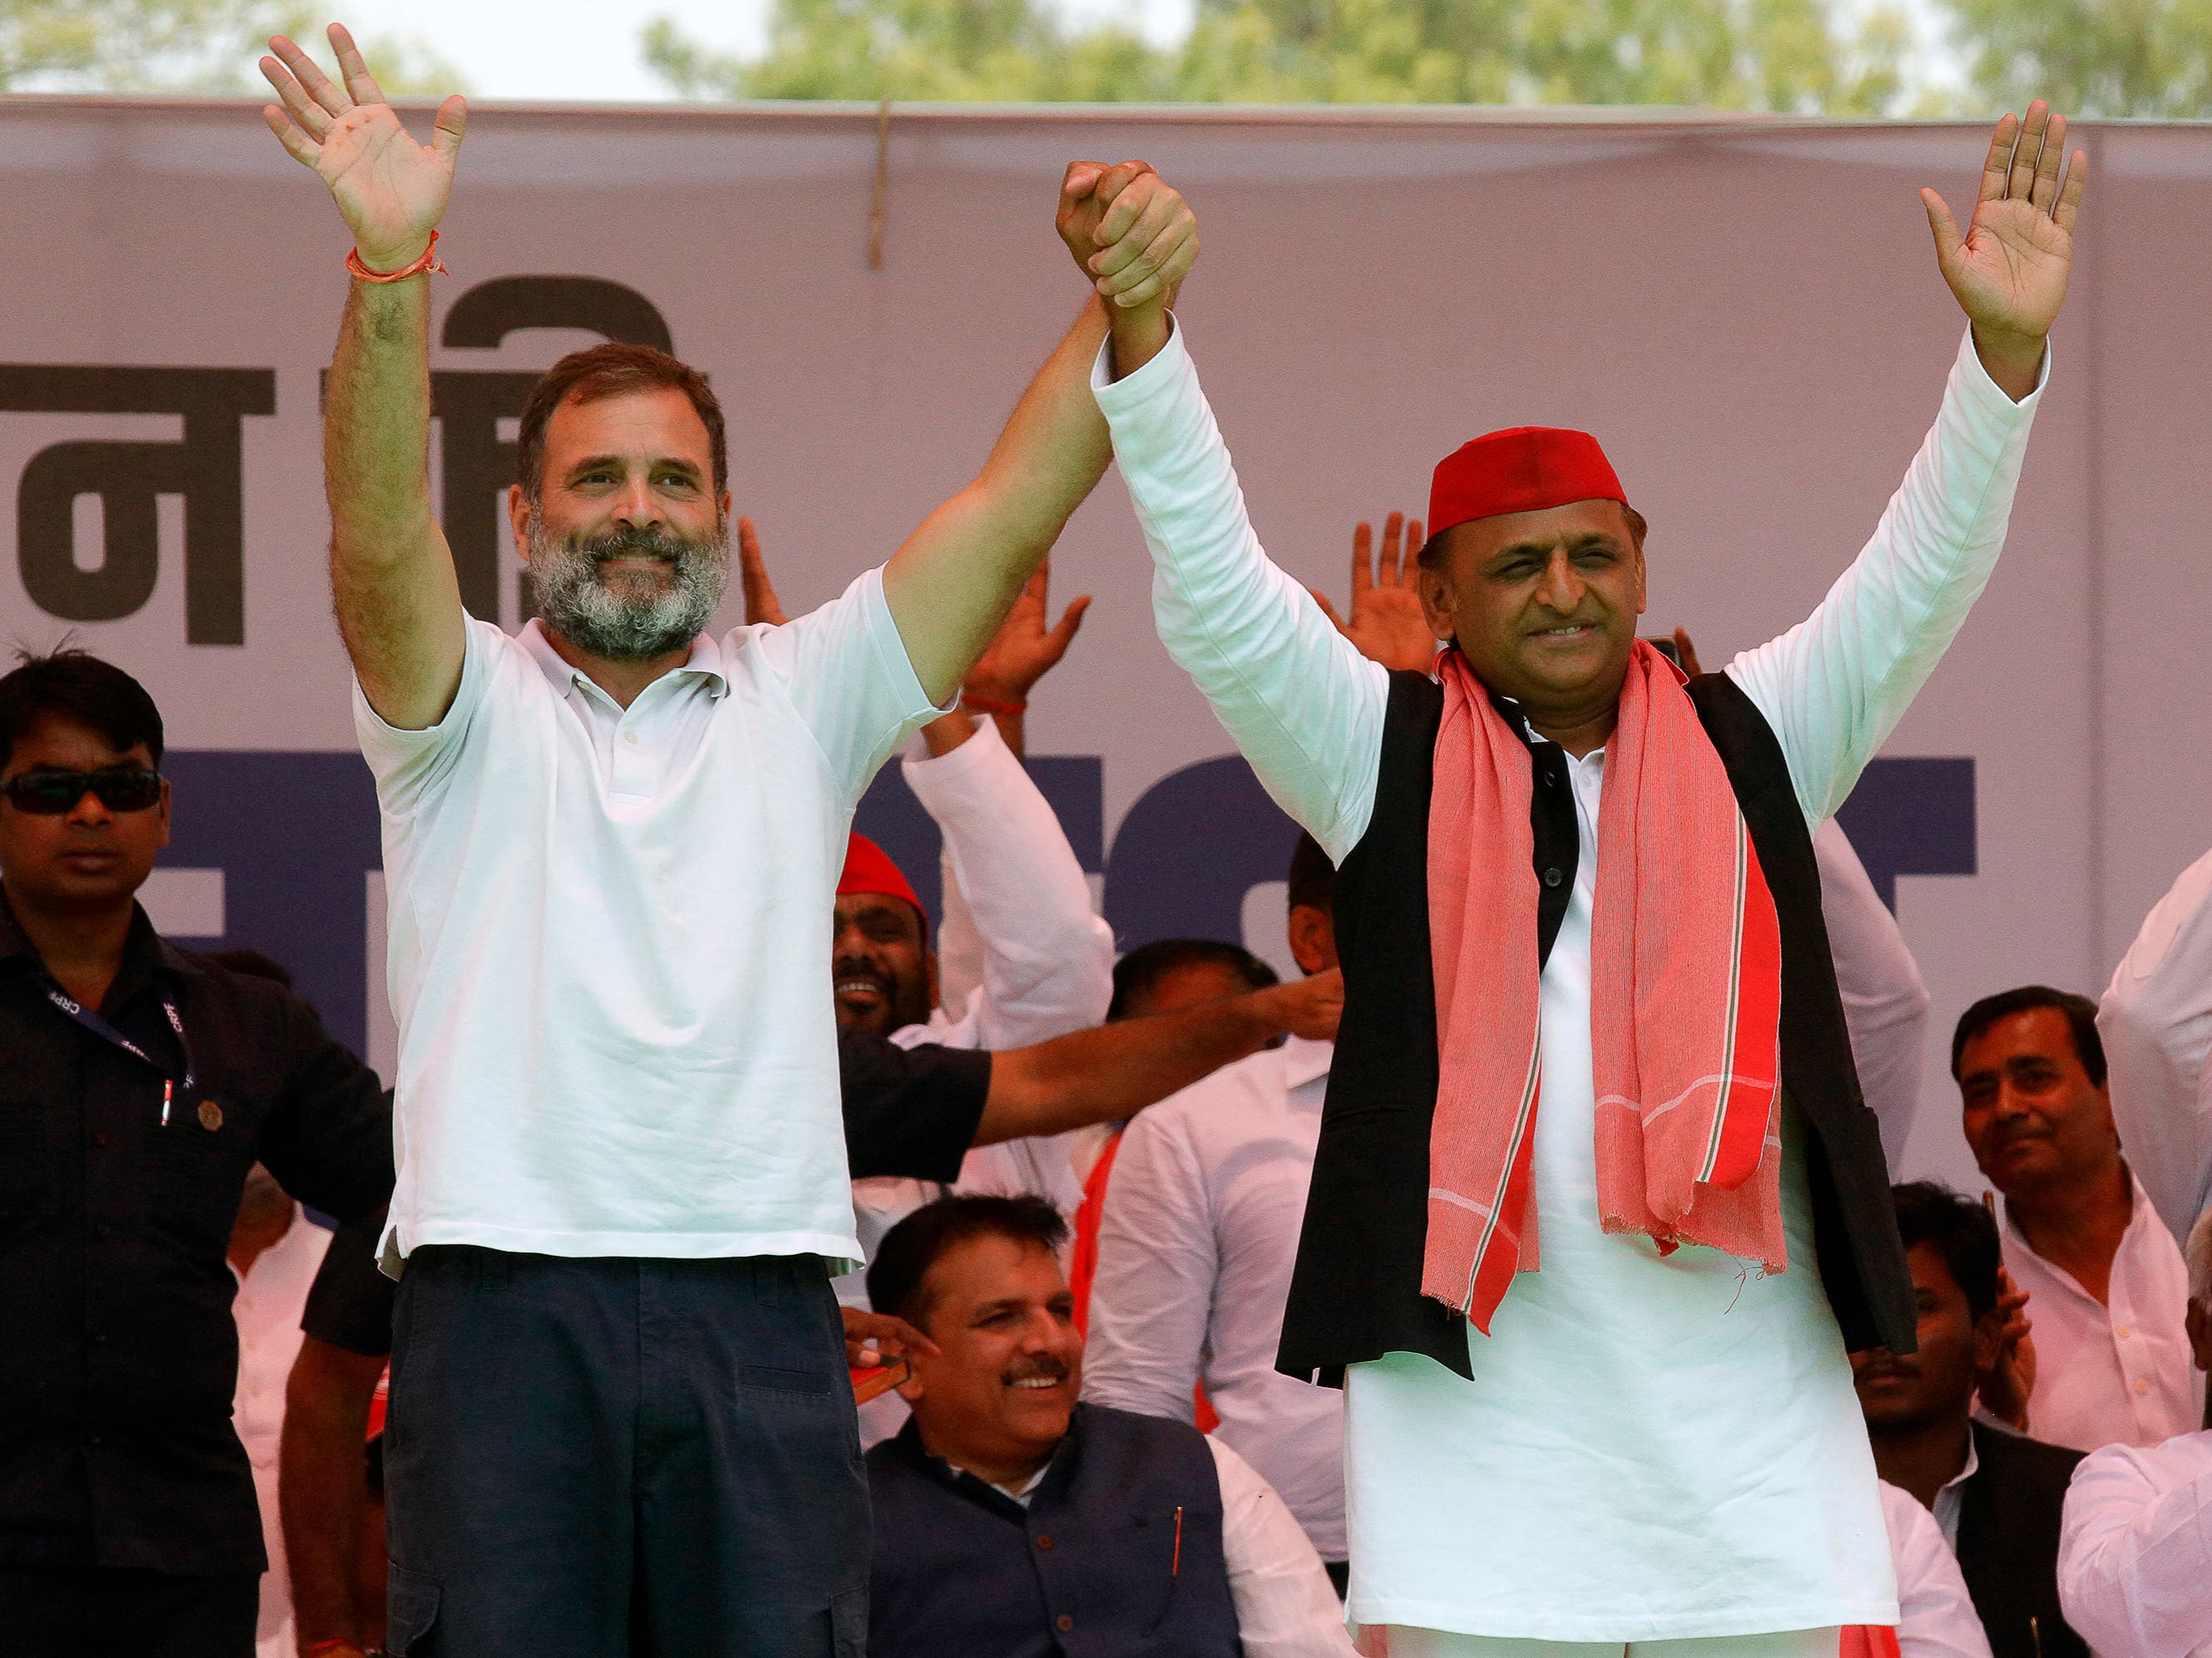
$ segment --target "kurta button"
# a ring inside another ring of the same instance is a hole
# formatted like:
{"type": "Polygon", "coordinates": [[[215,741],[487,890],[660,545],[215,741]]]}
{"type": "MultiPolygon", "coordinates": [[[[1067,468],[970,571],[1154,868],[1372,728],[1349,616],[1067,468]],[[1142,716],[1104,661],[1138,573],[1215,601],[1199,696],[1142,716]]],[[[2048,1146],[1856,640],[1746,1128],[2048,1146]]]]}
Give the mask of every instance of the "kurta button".
{"type": "Polygon", "coordinates": [[[112,1143],[112,1135],[106,1131],[96,1131],[90,1136],[92,1146],[100,1149],[108,1148],[112,1143]]]}
{"type": "Polygon", "coordinates": [[[1560,885],[1564,878],[1562,871],[1555,866],[1546,869],[1543,875],[1544,884],[1548,887],[1555,889],[1560,885]]]}
{"type": "Polygon", "coordinates": [[[111,1239],[114,1235],[114,1228],[111,1223],[100,1222],[96,1224],[94,1230],[96,1236],[103,1240],[111,1239]]]}
{"type": "Polygon", "coordinates": [[[103,1436],[96,1432],[86,1436],[86,1443],[92,1447],[100,1447],[103,1442],[103,1436]]]}
{"type": "Polygon", "coordinates": [[[1074,1626],[1074,1620],[1070,1614],[1061,1613],[1055,1619],[1055,1628],[1063,1634],[1071,1631],[1074,1626]]]}
{"type": "Polygon", "coordinates": [[[2150,1390],[2150,1385],[2146,1379],[2137,1378],[2133,1384],[2133,1390],[2139,1396],[2147,1394],[2150,1390]]]}
{"type": "Polygon", "coordinates": [[[1050,1551],[1054,1546],[1054,1539],[1048,1534],[1039,1534],[1035,1540],[1035,1544],[1037,1548],[1043,1551],[1050,1551]]]}

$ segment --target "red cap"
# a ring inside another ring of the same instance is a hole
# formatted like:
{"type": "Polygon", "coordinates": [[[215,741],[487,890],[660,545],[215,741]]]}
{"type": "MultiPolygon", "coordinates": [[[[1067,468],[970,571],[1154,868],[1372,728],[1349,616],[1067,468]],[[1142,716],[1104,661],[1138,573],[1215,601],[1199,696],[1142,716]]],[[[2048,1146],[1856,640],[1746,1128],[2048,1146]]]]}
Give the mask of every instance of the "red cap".
{"type": "Polygon", "coordinates": [[[1531,427],[1493,432],[1468,442],[1437,465],[1434,472],[1426,531],[1431,537],[1457,525],[1486,517],[1555,507],[1585,500],[1607,499],[1626,503],[1626,495],[1596,439],[1581,431],[1531,427]]]}
{"type": "Polygon", "coordinates": [[[871,840],[855,832],[850,835],[847,856],[836,890],[837,896],[864,894],[890,896],[907,902],[922,913],[922,903],[902,873],[881,847],[871,840]]]}

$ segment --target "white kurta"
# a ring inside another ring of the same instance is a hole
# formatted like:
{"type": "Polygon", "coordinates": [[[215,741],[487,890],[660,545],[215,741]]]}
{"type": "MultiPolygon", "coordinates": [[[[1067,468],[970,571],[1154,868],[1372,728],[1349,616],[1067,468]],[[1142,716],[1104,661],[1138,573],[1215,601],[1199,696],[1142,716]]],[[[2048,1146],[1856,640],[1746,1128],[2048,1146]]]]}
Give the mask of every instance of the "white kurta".
{"type": "Polygon", "coordinates": [[[261,1578],[256,1643],[258,1658],[290,1658],[293,1625],[288,1569],[278,1506],[280,1452],[289,1376],[303,1340],[301,1322],[307,1297],[331,1242],[331,1232],[307,1220],[295,1204],[292,1222],[280,1239],[257,1256],[240,1282],[232,1309],[239,1335],[239,1368],[234,1401],[234,1424],[252,1464],[270,1569],[261,1578]]]}
{"type": "Polygon", "coordinates": [[[2064,1503],[2057,1575],[2061,1603],[2069,1624],[2104,1658],[2212,1658],[2212,1433],[2199,1430],[2151,1448],[2109,1446],[2087,1456],[2075,1472],[2064,1503]]]}
{"type": "MultiPolygon", "coordinates": [[[[1603,750],[1571,768],[1583,840],[1577,892],[1540,982],[1545,1071],[1533,1153],[1545,1265],[1516,1281],[1486,1338],[1470,1332],[1473,1382],[1405,1353],[1353,1367],[1347,1386],[1346,1467],[1354,1621],[1534,1639],[1610,1642],[1723,1636],[1896,1621],[1895,1585],[1873,1465],[1841,1340],[1814,1266],[1801,1127],[1785,1113],[1784,1207],[1792,1270],[1771,1278],[1714,1250],[1687,1247],[1662,1260],[1647,1238],[1604,1236],[1595,1217],[1589,989],[1589,920],[1603,750]]],[[[1364,835],[1375,797],[1388,677],[1340,636],[1303,587],[1266,560],[1180,332],[1151,364],[1113,384],[1102,360],[1092,381],[1156,564],[1155,611],[1164,641],[1206,694],[1273,798],[1340,860],[1364,835]]],[[[1776,732],[1809,826],[1831,816],[1942,655],[1995,565],[2038,393],[2014,405],[1963,342],[1938,420],[1872,540],[1808,622],[1729,668],[1776,732]]]]}
{"type": "Polygon", "coordinates": [[[2011,1218],[2008,1204],[2001,1238],[2003,1263],[2017,1288],[2027,1292],[2038,1363],[2035,1385],[2029,1401],[2028,1429],[2035,1439],[2087,1452],[2112,1442],[2149,1447],[2198,1427],[2203,1420],[2204,1377],[2195,1368],[2185,1327],[2188,1291],[2187,1272],[2179,1247],[2158,1217],[2142,1184],[2132,1184],[2132,1215],[2112,1261],[2106,1301],[2100,1303],[2073,1276],[2036,1254],[2011,1218]]]}
{"type": "Polygon", "coordinates": [[[2188,867],[2150,912],[2117,969],[2100,1004],[2097,1023],[2107,1057],[2112,1112],[2132,1169],[2177,1242],[2185,1240],[2197,1218],[2212,1201],[2212,852],[2188,867]]]}
{"type": "Polygon", "coordinates": [[[1897,1629],[1901,1658],[1990,1658],[1990,1647],[1953,1551],[1933,1517],[1909,1492],[1884,1482],[1881,1497],[1899,1585],[1900,1616],[1897,1629]]]}
{"type": "Polygon", "coordinates": [[[1138,1115],[1117,1150],[1101,1221],[1085,1364],[1084,1398],[1129,1411],[1192,1421],[1194,1385],[1202,1380],[1218,1422],[1212,1436],[1237,1450],[1280,1495],[1325,1560],[1346,1558],[1342,1470],[1342,1394],[1278,1373],[1273,1365],[1316,1151],[1333,1045],[1297,1038],[1228,1066],[1138,1115]]]}

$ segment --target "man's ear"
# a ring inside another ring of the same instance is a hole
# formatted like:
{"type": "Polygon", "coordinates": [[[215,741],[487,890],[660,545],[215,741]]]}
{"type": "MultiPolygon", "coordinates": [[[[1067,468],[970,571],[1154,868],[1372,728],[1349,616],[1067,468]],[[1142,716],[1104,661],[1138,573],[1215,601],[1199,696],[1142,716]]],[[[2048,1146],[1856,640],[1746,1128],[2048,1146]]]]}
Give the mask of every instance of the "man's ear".
{"type": "Polygon", "coordinates": [[[927,994],[930,1006],[935,1010],[940,1004],[940,976],[938,954],[934,949],[926,949],[924,955],[924,962],[927,994]]]}
{"type": "Polygon", "coordinates": [[[1417,567],[1416,586],[1425,620],[1433,635],[1440,641],[1449,641],[1455,638],[1456,626],[1451,603],[1451,591],[1448,571],[1449,550],[1436,546],[1436,538],[1431,537],[1430,545],[1437,550],[1417,567]]]}
{"type": "Polygon", "coordinates": [[[1286,936],[1292,956],[1302,971],[1310,975],[1338,965],[1332,914],[1315,906],[1302,904],[1290,908],[1286,936]]]}
{"type": "Polygon", "coordinates": [[[530,539],[528,531],[530,511],[529,502],[522,485],[516,483],[508,487],[506,501],[514,544],[519,558],[526,566],[529,563],[530,539]]]}
{"type": "Polygon", "coordinates": [[[2203,1302],[2192,1298],[2185,1304],[2185,1327],[2195,1362],[2200,1370],[2212,1373],[2212,1314],[2203,1302]]]}

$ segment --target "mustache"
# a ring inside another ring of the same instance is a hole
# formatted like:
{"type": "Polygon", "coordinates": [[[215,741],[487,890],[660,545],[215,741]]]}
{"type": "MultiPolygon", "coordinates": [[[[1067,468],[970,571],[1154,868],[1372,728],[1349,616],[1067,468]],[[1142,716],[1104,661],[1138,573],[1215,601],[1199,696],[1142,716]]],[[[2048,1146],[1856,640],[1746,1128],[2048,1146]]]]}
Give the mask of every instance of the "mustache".
{"type": "Polygon", "coordinates": [[[694,552],[703,544],[653,528],[634,526],[572,541],[572,550],[597,565],[618,558],[649,558],[669,563],[680,562],[686,555],[694,552]]]}
{"type": "Polygon", "coordinates": [[[1066,1362],[1050,1355],[1040,1355],[1034,1358],[1011,1367],[1002,1374],[1002,1385],[1011,1385],[1024,1381],[1043,1378],[1057,1382],[1067,1380],[1072,1372],[1066,1362]]]}

